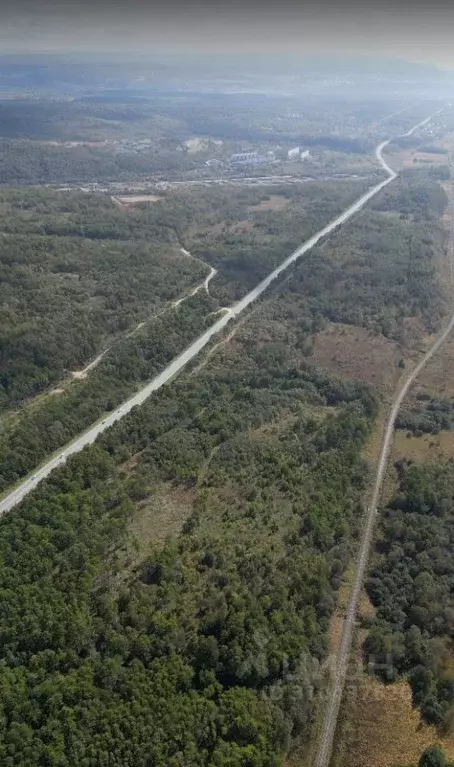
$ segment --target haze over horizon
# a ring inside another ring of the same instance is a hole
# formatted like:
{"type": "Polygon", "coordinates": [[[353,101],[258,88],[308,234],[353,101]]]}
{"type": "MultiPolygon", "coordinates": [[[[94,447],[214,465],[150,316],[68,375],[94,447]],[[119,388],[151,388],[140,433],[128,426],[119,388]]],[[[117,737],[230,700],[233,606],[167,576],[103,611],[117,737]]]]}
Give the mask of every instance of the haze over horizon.
{"type": "Polygon", "coordinates": [[[35,2],[31,0],[5,0],[2,9],[2,23],[0,33],[0,53],[51,53],[87,52],[129,54],[164,53],[274,54],[367,55],[402,59],[431,64],[448,69],[454,68],[454,53],[451,42],[454,25],[454,9],[442,0],[437,0],[429,7],[401,2],[380,4],[349,2],[336,7],[333,2],[285,0],[273,5],[263,4],[256,0],[231,0],[227,2],[195,0],[189,6],[180,0],[163,0],[159,3],[148,0],[105,0],[58,3],[54,0],[35,2]]]}

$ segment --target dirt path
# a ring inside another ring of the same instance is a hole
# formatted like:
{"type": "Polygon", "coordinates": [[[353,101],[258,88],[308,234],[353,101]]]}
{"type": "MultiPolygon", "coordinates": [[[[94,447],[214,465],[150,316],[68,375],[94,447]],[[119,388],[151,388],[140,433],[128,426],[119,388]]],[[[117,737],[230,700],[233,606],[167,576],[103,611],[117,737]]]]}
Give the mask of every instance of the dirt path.
{"type": "MultiPolygon", "coordinates": [[[[332,684],[328,696],[328,704],[324,719],[319,748],[315,760],[315,767],[329,767],[339,712],[347,670],[359,598],[367,566],[379,499],[392,440],[396,418],[403,401],[409,390],[421,372],[447,339],[454,326],[454,311],[446,327],[441,333],[420,362],[408,376],[394,400],[382,444],[370,506],[366,510],[366,515],[352,589],[343,628],[342,637],[332,684]]],[[[429,117],[403,135],[410,135],[418,128],[428,123],[433,117],[429,117]]],[[[384,142],[377,150],[376,154],[379,159],[384,147],[390,142],[384,142]]],[[[388,171],[394,173],[384,160],[384,165],[388,171]]]]}

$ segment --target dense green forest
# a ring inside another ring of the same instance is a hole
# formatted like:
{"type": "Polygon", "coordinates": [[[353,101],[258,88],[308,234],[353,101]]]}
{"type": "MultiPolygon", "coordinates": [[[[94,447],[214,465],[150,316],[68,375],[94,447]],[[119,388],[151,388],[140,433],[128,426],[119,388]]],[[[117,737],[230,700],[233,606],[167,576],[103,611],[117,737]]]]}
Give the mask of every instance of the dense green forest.
{"type": "Polygon", "coordinates": [[[219,369],[185,377],[159,391],[152,400],[106,433],[100,441],[57,471],[17,509],[0,521],[0,616],[1,762],[7,767],[42,765],[87,767],[196,765],[276,767],[295,738],[306,736],[327,644],[325,634],[342,572],[349,559],[360,516],[360,495],[367,475],[360,453],[377,409],[366,388],[334,379],[296,360],[292,349],[262,343],[243,350],[219,369]],[[153,514],[177,492],[179,508],[189,508],[181,533],[160,545],[153,514]],[[148,518],[148,529],[132,540],[133,520],[142,514],[148,518]]]}
{"type": "Polygon", "coordinates": [[[447,234],[440,220],[447,203],[445,193],[417,171],[394,187],[389,188],[372,203],[372,210],[364,210],[360,217],[333,234],[323,246],[313,249],[296,265],[292,279],[284,288],[297,296],[304,295],[313,313],[331,321],[361,326],[396,340],[405,346],[405,322],[408,317],[420,318],[428,330],[432,331],[438,327],[447,306],[446,298],[437,278],[436,264],[445,258],[447,234]]]}
{"type": "Polygon", "coordinates": [[[167,177],[171,173],[193,170],[201,164],[185,153],[158,147],[154,150],[138,154],[132,153],[114,153],[111,148],[82,145],[70,147],[49,145],[27,140],[10,140],[0,139],[0,184],[36,184],[81,183],[109,181],[129,181],[133,178],[146,178],[153,174],[165,173],[167,177]]]}
{"type": "Polygon", "coordinates": [[[212,313],[217,304],[202,292],[182,303],[179,307],[156,318],[123,343],[114,344],[85,380],[75,380],[59,394],[54,394],[31,404],[4,421],[0,437],[0,490],[4,489],[29,472],[49,454],[69,441],[81,431],[89,426],[106,412],[113,409],[161,370],[209,326],[213,323],[214,317],[212,313]]]}
{"type": "Polygon", "coordinates": [[[1,260],[0,311],[0,407],[18,403],[59,380],[70,370],[77,370],[113,338],[160,310],[167,303],[207,276],[207,268],[198,262],[184,256],[176,249],[156,243],[109,242],[107,246],[95,240],[21,235],[0,237],[1,260]]]}
{"type": "MultiPolygon", "coordinates": [[[[366,106],[343,99],[306,97],[296,110],[294,98],[282,95],[233,93],[186,92],[176,90],[142,97],[126,92],[76,98],[72,100],[0,99],[1,136],[6,139],[93,140],[107,137],[132,136],[136,137],[151,136],[156,139],[163,136],[185,138],[195,135],[231,138],[237,141],[259,140],[302,141],[312,144],[323,144],[353,152],[363,151],[371,143],[363,139],[365,130],[373,120],[383,116],[387,107],[381,102],[370,101],[366,106]],[[344,127],[343,135],[339,136],[337,128],[340,123],[344,127]]],[[[411,122],[412,116],[408,113],[403,124],[411,122]]]]}
{"type": "Polygon", "coordinates": [[[366,584],[367,591],[376,609],[376,617],[365,644],[365,652],[384,667],[376,672],[392,682],[397,676],[406,675],[411,686],[414,705],[418,707],[424,720],[441,726],[445,730],[451,733],[454,723],[454,676],[452,668],[452,638],[454,607],[454,567],[452,553],[454,542],[453,510],[454,506],[454,462],[418,465],[402,459],[397,465],[399,480],[398,492],[384,512],[377,549],[377,557],[366,584]]]}

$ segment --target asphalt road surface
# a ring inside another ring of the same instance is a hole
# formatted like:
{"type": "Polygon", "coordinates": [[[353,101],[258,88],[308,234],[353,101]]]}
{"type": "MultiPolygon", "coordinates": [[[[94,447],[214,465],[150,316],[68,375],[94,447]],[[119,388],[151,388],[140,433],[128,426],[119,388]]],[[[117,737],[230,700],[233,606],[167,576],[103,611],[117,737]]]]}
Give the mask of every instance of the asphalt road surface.
{"type": "MultiPolygon", "coordinates": [[[[191,360],[196,357],[214,335],[218,334],[229,322],[240,314],[265,291],[274,280],[293,263],[319,243],[325,237],[360,211],[364,205],[396,178],[397,174],[385,161],[382,156],[383,149],[391,140],[380,143],[376,150],[376,158],[388,176],[369,190],[350,206],[297,249],[241,300],[227,311],[206,331],[149,383],[103,419],[98,421],[77,438],[60,450],[58,454],[49,460],[21,482],[0,501],[0,515],[10,510],[19,503],[46,477],[57,467],[65,463],[68,457],[80,451],[86,446],[93,443],[99,435],[131,411],[133,407],[141,405],[150,395],[169,381],[191,360]]],[[[406,135],[410,134],[433,118],[430,117],[413,127],[406,135]]]]}

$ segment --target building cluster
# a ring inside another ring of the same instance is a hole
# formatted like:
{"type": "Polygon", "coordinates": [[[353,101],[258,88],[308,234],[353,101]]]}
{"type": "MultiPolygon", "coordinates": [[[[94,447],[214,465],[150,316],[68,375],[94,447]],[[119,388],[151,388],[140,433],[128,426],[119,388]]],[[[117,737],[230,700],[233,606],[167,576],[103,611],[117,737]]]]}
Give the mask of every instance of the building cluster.
{"type": "MultiPolygon", "coordinates": [[[[249,151],[232,154],[229,158],[214,158],[206,161],[205,164],[212,167],[237,169],[246,166],[251,166],[265,164],[277,164],[280,160],[276,156],[274,151],[269,151],[265,153],[261,153],[254,151],[249,151]]],[[[286,152],[288,159],[303,159],[309,156],[309,150],[301,151],[299,146],[286,152]]]]}
{"type": "Polygon", "coordinates": [[[229,159],[229,163],[234,166],[243,165],[252,165],[269,163],[275,161],[275,156],[273,151],[270,151],[263,155],[262,155],[257,152],[248,152],[233,154],[229,159]]]}
{"type": "Polygon", "coordinates": [[[287,157],[288,155],[288,159],[298,159],[296,158],[302,159],[307,158],[309,155],[309,150],[307,150],[301,151],[299,146],[295,147],[295,148],[288,150],[287,157]]]}

